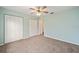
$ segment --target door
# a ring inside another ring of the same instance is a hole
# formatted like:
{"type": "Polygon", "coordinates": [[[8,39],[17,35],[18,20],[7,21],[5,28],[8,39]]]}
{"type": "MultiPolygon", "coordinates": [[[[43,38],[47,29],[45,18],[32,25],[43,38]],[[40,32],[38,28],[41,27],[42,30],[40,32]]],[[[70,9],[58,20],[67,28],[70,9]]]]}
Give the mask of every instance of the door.
{"type": "Polygon", "coordinates": [[[43,16],[40,16],[39,21],[39,34],[45,35],[44,34],[44,20],[43,16]]]}
{"type": "Polygon", "coordinates": [[[33,36],[38,35],[38,23],[36,19],[30,19],[29,22],[29,30],[30,36],[33,36]]]}
{"type": "Polygon", "coordinates": [[[23,38],[23,18],[14,16],[5,15],[5,43],[13,42],[14,41],[19,40],[23,38]]]}

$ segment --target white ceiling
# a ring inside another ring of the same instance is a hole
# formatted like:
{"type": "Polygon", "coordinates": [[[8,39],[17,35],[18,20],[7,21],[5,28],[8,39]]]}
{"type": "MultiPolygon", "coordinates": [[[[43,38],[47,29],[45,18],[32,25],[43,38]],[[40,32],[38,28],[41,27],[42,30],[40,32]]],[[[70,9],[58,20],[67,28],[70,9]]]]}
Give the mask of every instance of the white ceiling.
{"type": "MultiPolygon", "coordinates": [[[[3,8],[4,8],[15,11],[20,12],[25,14],[29,14],[30,15],[31,14],[31,10],[29,8],[34,7],[35,6],[3,6],[3,8]]],[[[74,8],[74,6],[48,6],[48,11],[50,12],[54,12],[55,13],[59,12],[72,8],[74,8]]]]}

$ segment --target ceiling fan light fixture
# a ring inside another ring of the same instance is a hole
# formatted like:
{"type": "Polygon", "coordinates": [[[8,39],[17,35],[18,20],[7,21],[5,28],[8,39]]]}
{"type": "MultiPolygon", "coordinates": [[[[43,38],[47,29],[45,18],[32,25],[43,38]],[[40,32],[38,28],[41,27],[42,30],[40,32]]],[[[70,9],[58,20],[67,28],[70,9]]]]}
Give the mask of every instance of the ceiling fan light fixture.
{"type": "Polygon", "coordinates": [[[39,16],[41,15],[41,12],[37,12],[36,15],[39,16]]]}
{"type": "Polygon", "coordinates": [[[42,14],[40,13],[35,14],[38,16],[39,16],[42,14]]]}
{"type": "Polygon", "coordinates": [[[48,10],[47,6],[36,6],[38,7],[30,8],[32,10],[31,13],[31,14],[34,13],[38,16],[42,15],[43,14],[49,14],[47,13],[53,14],[55,12],[50,12],[52,13],[48,12],[48,10]]]}

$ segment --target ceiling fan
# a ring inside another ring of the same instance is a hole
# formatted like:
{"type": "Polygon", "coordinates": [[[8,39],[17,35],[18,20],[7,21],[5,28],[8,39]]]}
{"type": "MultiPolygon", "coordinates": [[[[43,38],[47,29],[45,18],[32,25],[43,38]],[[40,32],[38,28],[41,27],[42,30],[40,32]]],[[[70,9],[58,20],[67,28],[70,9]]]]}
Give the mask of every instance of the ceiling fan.
{"type": "Polygon", "coordinates": [[[37,13],[35,14],[39,16],[44,13],[47,14],[49,13],[52,14],[55,12],[50,12],[52,13],[48,12],[48,10],[47,6],[36,6],[38,7],[30,8],[32,13],[30,14],[37,13]]]}

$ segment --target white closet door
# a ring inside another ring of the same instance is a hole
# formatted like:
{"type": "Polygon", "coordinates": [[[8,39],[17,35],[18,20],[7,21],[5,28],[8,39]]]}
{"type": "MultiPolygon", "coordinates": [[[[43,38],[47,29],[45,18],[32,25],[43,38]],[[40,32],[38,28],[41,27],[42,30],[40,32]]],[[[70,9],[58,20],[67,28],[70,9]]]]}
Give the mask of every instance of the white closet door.
{"type": "Polygon", "coordinates": [[[38,35],[38,31],[37,20],[32,20],[34,19],[30,20],[29,21],[29,26],[30,36],[33,36],[38,35]]]}
{"type": "Polygon", "coordinates": [[[39,20],[39,34],[43,34],[44,30],[44,20],[45,19],[41,18],[39,20]]]}
{"type": "Polygon", "coordinates": [[[5,15],[5,43],[11,42],[22,39],[23,37],[23,18],[14,16],[5,15]]]}

